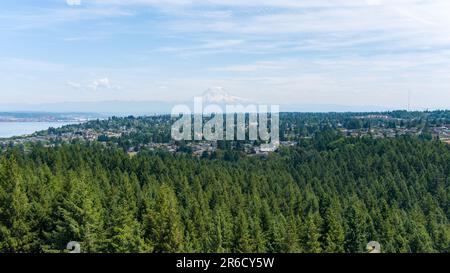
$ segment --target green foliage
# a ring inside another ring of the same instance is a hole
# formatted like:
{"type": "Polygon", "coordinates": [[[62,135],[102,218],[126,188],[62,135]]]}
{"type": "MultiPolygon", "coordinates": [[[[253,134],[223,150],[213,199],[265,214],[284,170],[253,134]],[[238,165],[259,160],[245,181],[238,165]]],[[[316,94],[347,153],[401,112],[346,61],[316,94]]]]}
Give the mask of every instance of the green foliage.
{"type": "Polygon", "coordinates": [[[296,147],[287,148],[268,157],[232,157],[226,156],[197,157],[146,151],[131,157],[120,148],[106,147],[97,143],[75,143],[51,148],[35,145],[28,150],[10,149],[0,155],[0,252],[62,252],[69,241],[80,241],[83,252],[226,252],[364,252],[368,240],[380,241],[383,252],[450,252],[450,146],[436,141],[428,141],[406,136],[392,139],[346,138],[331,130],[324,131],[296,147]]]}
{"type": "Polygon", "coordinates": [[[31,216],[31,207],[26,192],[26,184],[18,166],[14,154],[9,158],[2,157],[0,168],[0,251],[5,252],[29,252],[33,250],[33,246],[35,235],[32,230],[31,216]]]}
{"type": "Polygon", "coordinates": [[[176,253],[182,251],[183,239],[183,228],[176,196],[170,186],[163,184],[160,188],[153,207],[149,208],[145,218],[147,233],[147,237],[153,245],[155,252],[176,253]]]}

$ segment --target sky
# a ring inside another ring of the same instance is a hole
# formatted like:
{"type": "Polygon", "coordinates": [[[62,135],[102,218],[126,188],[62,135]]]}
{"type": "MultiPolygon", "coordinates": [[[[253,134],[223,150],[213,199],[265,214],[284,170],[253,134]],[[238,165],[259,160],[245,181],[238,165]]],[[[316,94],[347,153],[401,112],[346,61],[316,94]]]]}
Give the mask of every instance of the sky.
{"type": "Polygon", "coordinates": [[[232,95],[263,103],[278,104],[327,104],[353,106],[376,106],[401,109],[407,109],[409,100],[410,109],[425,109],[450,108],[450,1],[446,0],[205,0],[20,0],[11,1],[0,0],[0,104],[29,104],[69,102],[118,100],[139,101],[186,101],[212,87],[222,87],[232,95]]]}

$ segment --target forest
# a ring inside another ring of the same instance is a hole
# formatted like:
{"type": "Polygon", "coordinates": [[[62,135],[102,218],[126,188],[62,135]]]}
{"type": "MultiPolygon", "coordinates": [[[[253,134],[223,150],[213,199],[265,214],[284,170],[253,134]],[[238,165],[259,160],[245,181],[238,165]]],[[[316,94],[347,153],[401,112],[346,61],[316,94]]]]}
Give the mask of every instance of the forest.
{"type": "Polygon", "coordinates": [[[107,148],[97,142],[64,144],[57,147],[46,147],[36,142],[29,151],[19,147],[6,150],[0,156],[0,252],[29,253],[64,252],[68,241],[79,241],[83,252],[122,253],[126,252],[177,253],[211,252],[216,253],[364,253],[367,241],[374,240],[381,242],[383,252],[450,252],[450,146],[439,141],[404,136],[393,139],[349,138],[330,130],[304,140],[295,147],[285,148],[266,157],[251,157],[227,156],[219,150],[208,158],[182,154],[173,155],[162,151],[142,151],[133,157],[119,148],[107,148]]]}

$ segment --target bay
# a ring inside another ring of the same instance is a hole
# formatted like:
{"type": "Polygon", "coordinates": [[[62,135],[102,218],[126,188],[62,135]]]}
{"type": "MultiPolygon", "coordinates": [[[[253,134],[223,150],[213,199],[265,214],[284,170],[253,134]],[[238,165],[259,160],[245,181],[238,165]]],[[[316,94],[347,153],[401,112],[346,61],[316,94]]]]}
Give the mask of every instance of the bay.
{"type": "Polygon", "coordinates": [[[24,135],[31,134],[37,131],[46,130],[51,127],[56,128],[61,127],[65,125],[72,124],[78,122],[0,122],[0,138],[7,138],[15,136],[20,136],[24,135]]]}

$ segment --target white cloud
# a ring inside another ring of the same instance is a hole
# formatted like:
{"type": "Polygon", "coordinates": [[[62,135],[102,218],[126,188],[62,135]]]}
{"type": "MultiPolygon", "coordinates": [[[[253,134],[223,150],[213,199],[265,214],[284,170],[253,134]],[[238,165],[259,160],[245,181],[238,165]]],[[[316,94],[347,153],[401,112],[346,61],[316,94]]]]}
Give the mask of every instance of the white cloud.
{"type": "Polygon", "coordinates": [[[106,77],[104,78],[99,78],[94,80],[88,87],[96,91],[98,90],[105,89],[120,89],[120,87],[116,85],[111,84],[110,79],[106,77]]]}
{"type": "MultiPolygon", "coordinates": [[[[341,50],[340,54],[360,52],[365,53],[374,48],[385,52],[394,51],[404,52],[414,50],[437,49],[450,46],[450,17],[447,12],[450,8],[450,1],[444,0],[330,0],[302,0],[258,1],[254,0],[242,1],[238,0],[184,1],[155,1],[140,0],[135,1],[120,1],[120,5],[152,5],[173,18],[169,21],[161,23],[160,27],[178,35],[194,34],[204,40],[210,36],[220,36],[221,39],[196,45],[184,46],[161,46],[160,51],[177,53],[181,56],[227,53],[228,52],[253,54],[288,53],[341,50]],[[212,18],[203,14],[222,14],[212,18]]],[[[100,3],[118,4],[119,1],[99,1],[100,3]]]]}
{"type": "Polygon", "coordinates": [[[75,89],[79,89],[83,87],[82,86],[80,83],[77,83],[72,81],[68,81],[67,80],[66,85],[75,89]]]}
{"type": "Polygon", "coordinates": [[[46,61],[33,59],[17,58],[0,58],[0,65],[4,65],[10,69],[25,71],[60,71],[64,69],[64,65],[59,64],[46,61]]]}
{"type": "Polygon", "coordinates": [[[67,5],[72,6],[77,6],[81,5],[81,0],[66,0],[67,5]]]}
{"type": "MultiPolygon", "coordinates": [[[[38,28],[51,25],[52,35],[61,27],[60,40],[66,37],[65,41],[96,43],[95,37],[123,38],[124,33],[136,38],[133,45],[122,50],[108,46],[108,52],[118,60],[125,60],[123,70],[119,72],[110,67],[98,67],[93,79],[82,83],[66,82],[67,86],[88,91],[121,89],[108,77],[101,77],[95,75],[108,75],[127,84],[127,92],[109,92],[111,96],[126,98],[176,99],[181,96],[194,95],[209,86],[222,85],[234,93],[281,102],[299,101],[365,105],[367,101],[382,105],[404,105],[404,95],[407,90],[412,90],[419,102],[437,105],[450,101],[450,53],[445,49],[450,47],[450,1],[444,0],[178,0],[83,0],[83,6],[75,8],[27,10],[23,12],[0,11],[0,29],[10,31],[38,28]],[[129,57],[139,55],[152,62],[135,75],[132,69],[136,63],[129,57]],[[83,28],[72,32],[64,23],[77,23],[83,28]],[[137,14],[141,16],[135,20],[104,20],[119,17],[130,17],[137,14]],[[101,21],[90,32],[83,29],[96,21],[101,21]],[[174,61],[173,57],[190,57],[191,63],[180,58],[174,61]],[[162,81],[151,86],[151,81],[162,81]]],[[[7,61],[22,72],[31,70],[50,71],[63,68],[45,62],[16,59],[7,61]]],[[[88,50],[86,56],[103,56],[95,51],[103,46],[100,42],[88,50]]],[[[103,100],[104,92],[86,92],[103,100]]],[[[102,58],[85,61],[101,66],[102,58]]],[[[78,67],[80,71],[91,69],[87,65],[78,67]]]]}
{"type": "Polygon", "coordinates": [[[203,41],[197,45],[180,47],[175,46],[162,47],[155,50],[156,52],[174,53],[178,54],[180,56],[192,55],[196,55],[201,54],[201,55],[214,53],[235,51],[236,49],[241,47],[245,42],[244,40],[231,39],[227,40],[215,39],[217,40],[213,40],[203,41]]]}
{"type": "Polygon", "coordinates": [[[108,78],[102,78],[94,80],[93,84],[91,85],[95,88],[93,89],[104,88],[110,88],[110,82],[108,78]]]}
{"type": "Polygon", "coordinates": [[[215,67],[211,68],[212,71],[231,72],[257,72],[267,70],[283,70],[287,68],[285,63],[281,62],[267,61],[257,61],[259,62],[249,64],[235,65],[226,66],[222,67],[215,67]]]}
{"type": "Polygon", "coordinates": [[[88,89],[96,91],[103,90],[120,90],[121,88],[120,86],[112,84],[109,78],[107,77],[103,77],[105,78],[97,78],[86,84],[81,83],[72,81],[67,81],[66,84],[68,86],[75,89],[88,89]]]}
{"type": "Polygon", "coordinates": [[[68,23],[87,21],[92,21],[101,20],[107,18],[124,17],[133,15],[135,13],[113,6],[87,6],[81,5],[76,8],[38,8],[30,6],[14,9],[4,9],[0,10],[0,30],[13,32],[24,31],[31,29],[43,29],[48,26],[56,26],[68,23]]]}

